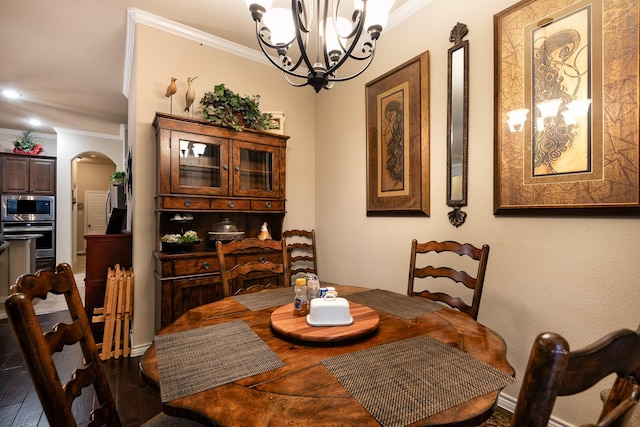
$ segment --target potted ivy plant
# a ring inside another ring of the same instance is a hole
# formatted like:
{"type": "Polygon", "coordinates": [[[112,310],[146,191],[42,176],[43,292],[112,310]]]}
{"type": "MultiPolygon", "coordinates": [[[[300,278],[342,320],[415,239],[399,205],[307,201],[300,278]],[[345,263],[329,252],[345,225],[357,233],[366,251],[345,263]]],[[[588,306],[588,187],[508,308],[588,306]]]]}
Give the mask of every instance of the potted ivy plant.
{"type": "Polygon", "coordinates": [[[13,141],[14,147],[13,152],[16,153],[36,155],[40,154],[43,150],[43,146],[37,141],[33,135],[31,130],[26,130],[15,137],[17,138],[13,141]]]}
{"type": "Polygon", "coordinates": [[[113,184],[123,184],[125,180],[125,172],[116,170],[111,174],[110,179],[113,184]]]}
{"type": "Polygon", "coordinates": [[[259,95],[247,96],[242,96],[234,92],[223,84],[219,84],[214,87],[213,91],[206,92],[200,102],[203,107],[202,114],[206,120],[214,124],[235,129],[237,131],[242,131],[244,127],[259,130],[272,129],[277,127],[270,113],[261,113],[259,106],[259,95]]]}

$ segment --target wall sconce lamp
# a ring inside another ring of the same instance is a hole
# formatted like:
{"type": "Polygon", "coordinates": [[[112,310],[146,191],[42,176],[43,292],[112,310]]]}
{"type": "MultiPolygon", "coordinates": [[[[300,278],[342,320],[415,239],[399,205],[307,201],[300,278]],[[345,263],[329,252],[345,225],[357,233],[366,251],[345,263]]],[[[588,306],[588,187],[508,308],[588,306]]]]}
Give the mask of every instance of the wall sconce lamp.
{"type": "MultiPolygon", "coordinates": [[[[565,109],[560,112],[564,120],[566,125],[575,125],[577,122],[577,118],[587,115],[591,104],[591,99],[577,99],[565,105],[565,109]]],[[[549,119],[553,120],[557,117],[560,106],[562,103],[562,99],[554,99],[538,103],[537,102],[536,106],[540,112],[540,116],[536,118],[536,130],[541,132],[544,128],[545,120],[549,119]]],[[[511,132],[521,132],[528,115],[529,109],[516,109],[507,112],[508,118],[507,123],[511,132]]]]}
{"type": "Polygon", "coordinates": [[[567,125],[575,125],[578,117],[586,116],[588,112],[591,103],[591,99],[579,99],[566,104],[566,110],[562,111],[561,113],[567,125]]]}
{"type": "Polygon", "coordinates": [[[540,112],[540,116],[536,118],[536,131],[541,133],[544,129],[545,125],[545,120],[549,118],[552,122],[557,116],[560,105],[562,103],[562,99],[552,99],[537,103],[536,106],[540,112]]]}
{"type": "Polygon", "coordinates": [[[521,132],[523,126],[526,121],[529,110],[527,109],[518,109],[507,112],[508,118],[507,123],[509,126],[510,132],[521,132]]]}

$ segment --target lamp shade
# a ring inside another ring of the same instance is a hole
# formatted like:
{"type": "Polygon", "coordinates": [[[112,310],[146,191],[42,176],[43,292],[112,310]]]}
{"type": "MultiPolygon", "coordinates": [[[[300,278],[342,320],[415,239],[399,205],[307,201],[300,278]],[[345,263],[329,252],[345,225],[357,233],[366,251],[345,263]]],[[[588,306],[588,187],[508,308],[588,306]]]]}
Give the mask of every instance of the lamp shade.
{"type": "Polygon", "coordinates": [[[285,45],[290,43],[295,37],[295,28],[292,15],[290,10],[283,8],[274,8],[266,13],[264,16],[264,21],[271,34],[271,42],[275,45],[285,45]]]}
{"type": "Polygon", "coordinates": [[[537,106],[540,111],[542,118],[547,118],[554,117],[557,115],[559,107],[562,101],[561,99],[552,99],[537,103],[537,106]]]}

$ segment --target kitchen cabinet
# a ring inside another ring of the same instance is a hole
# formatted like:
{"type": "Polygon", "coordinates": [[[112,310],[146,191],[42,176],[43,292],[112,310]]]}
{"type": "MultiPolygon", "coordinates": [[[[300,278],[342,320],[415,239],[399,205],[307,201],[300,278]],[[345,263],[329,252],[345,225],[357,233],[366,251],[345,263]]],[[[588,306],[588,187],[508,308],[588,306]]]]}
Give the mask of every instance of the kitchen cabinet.
{"type": "MultiPolygon", "coordinates": [[[[261,226],[266,221],[273,239],[281,239],[285,208],[285,160],[287,136],[251,130],[237,131],[216,126],[204,121],[160,113],[156,113],[155,121],[157,154],[156,214],[157,244],[155,253],[157,288],[160,295],[160,326],[164,327],[191,308],[220,299],[223,295],[215,246],[207,237],[215,223],[230,218],[247,237],[257,237],[261,226]],[[193,229],[203,241],[182,255],[162,253],[161,239],[164,234],[182,233],[193,229]]],[[[260,281],[273,279],[265,275],[255,279],[260,281]]],[[[255,254],[242,254],[251,257],[255,254]]]]}
{"type": "Polygon", "coordinates": [[[2,193],[55,195],[56,183],[56,158],[52,157],[38,156],[33,156],[18,154],[2,154],[1,164],[2,176],[2,193]]]}
{"type": "MultiPolygon", "coordinates": [[[[89,319],[92,319],[94,308],[103,307],[108,273],[108,269],[118,264],[124,269],[130,268],[132,264],[132,243],[131,234],[89,234],[84,236],[86,243],[85,297],[85,311],[89,319]]],[[[104,323],[97,323],[91,325],[96,342],[102,342],[104,327],[104,323]]]]}

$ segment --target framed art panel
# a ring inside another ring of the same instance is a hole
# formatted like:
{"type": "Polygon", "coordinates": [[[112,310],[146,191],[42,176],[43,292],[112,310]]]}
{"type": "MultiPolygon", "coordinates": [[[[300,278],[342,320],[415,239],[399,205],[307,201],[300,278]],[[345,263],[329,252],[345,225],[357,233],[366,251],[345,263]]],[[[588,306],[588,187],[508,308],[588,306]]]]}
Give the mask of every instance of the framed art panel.
{"type": "Polygon", "coordinates": [[[366,84],[367,158],[367,216],[376,216],[429,215],[429,173],[429,55],[428,51],[366,84]]]}
{"type": "Polygon", "coordinates": [[[271,120],[275,127],[267,130],[267,132],[283,135],[284,133],[284,126],[286,119],[286,115],[282,112],[265,112],[265,114],[271,114],[271,120]]]}
{"type": "Polygon", "coordinates": [[[494,214],[581,214],[640,213],[638,69],[638,0],[523,0],[494,16],[495,99],[494,214]]]}

